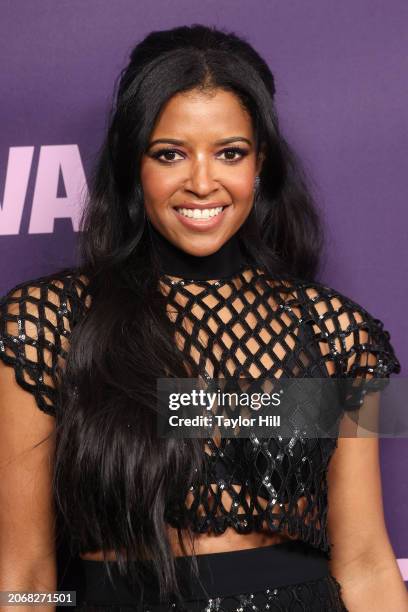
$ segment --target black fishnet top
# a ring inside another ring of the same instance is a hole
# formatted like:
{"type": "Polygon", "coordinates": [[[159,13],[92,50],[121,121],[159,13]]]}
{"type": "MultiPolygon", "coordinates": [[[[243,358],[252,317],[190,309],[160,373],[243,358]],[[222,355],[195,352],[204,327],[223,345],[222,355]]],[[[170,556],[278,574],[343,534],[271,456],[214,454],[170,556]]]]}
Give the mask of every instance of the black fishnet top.
{"type": "MultiPolygon", "coordinates": [[[[239,261],[238,270],[224,279],[180,280],[164,272],[160,287],[167,297],[170,317],[174,324],[175,340],[184,353],[212,377],[244,376],[249,377],[359,377],[380,380],[400,371],[400,365],[381,322],[356,303],[333,289],[315,282],[277,282],[260,268],[239,261]]],[[[167,507],[167,521],[174,526],[188,524],[196,531],[222,533],[229,527],[243,534],[256,530],[267,529],[294,539],[298,538],[330,554],[330,546],[327,533],[327,468],[338,441],[332,438],[288,440],[277,437],[271,439],[225,438],[218,442],[208,439],[206,443],[207,481],[193,484],[188,490],[182,507],[167,507]]],[[[52,416],[58,409],[58,386],[69,346],[69,337],[73,328],[91,305],[87,290],[87,279],[73,269],[52,278],[44,277],[22,283],[14,287],[0,300],[0,358],[14,369],[17,383],[35,396],[39,409],[52,416]]]]}

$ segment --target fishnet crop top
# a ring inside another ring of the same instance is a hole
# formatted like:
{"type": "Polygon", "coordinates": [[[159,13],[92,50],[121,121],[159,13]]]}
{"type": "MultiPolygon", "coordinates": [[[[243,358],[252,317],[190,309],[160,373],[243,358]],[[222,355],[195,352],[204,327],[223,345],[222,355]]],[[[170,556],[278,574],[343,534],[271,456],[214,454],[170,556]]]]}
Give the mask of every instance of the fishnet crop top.
{"type": "MultiPolygon", "coordinates": [[[[262,270],[246,264],[231,277],[216,281],[198,280],[177,282],[165,273],[161,278],[161,289],[167,297],[169,315],[174,324],[176,341],[184,353],[212,377],[244,376],[249,377],[369,377],[374,383],[400,371],[400,364],[390,343],[390,336],[381,322],[356,303],[333,289],[315,282],[278,283],[262,270]]],[[[166,520],[173,526],[189,525],[197,532],[223,533],[229,526],[242,534],[264,529],[302,540],[330,555],[330,545],[327,532],[327,468],[338,441],[332,438],[286,440],[275,437],[270,439],[224,438],[218,444],[209,438],[206,443],[207,482],[192,484],[181,507],[168,506],[166,520]]],[[[17,285],[0,299],[0,358],[14,369],[17,382],[27,391],[33,394],[40,409],[50,415],[55,415],[58,408],[58,382],[69,347],[70,332],[90,306],[86,280],[74,268],[52,278],[43,277],[17,285]]]]}

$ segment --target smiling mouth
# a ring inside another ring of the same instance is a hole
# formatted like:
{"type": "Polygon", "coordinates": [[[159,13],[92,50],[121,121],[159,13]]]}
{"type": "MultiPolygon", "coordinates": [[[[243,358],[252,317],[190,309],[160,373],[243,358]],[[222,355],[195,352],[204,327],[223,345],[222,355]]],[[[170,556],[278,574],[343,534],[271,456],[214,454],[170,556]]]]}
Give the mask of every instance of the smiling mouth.
{"type": "Polygon", "coordinates": [[[206,219],[204,220],[210,219],[221,214],[226,207],[224,205],[219,207],[207,208],[208,209],[189,208],[177,207],[175,208],[176,212],[180,214],[185,217],[193,219],[206,219]]]}

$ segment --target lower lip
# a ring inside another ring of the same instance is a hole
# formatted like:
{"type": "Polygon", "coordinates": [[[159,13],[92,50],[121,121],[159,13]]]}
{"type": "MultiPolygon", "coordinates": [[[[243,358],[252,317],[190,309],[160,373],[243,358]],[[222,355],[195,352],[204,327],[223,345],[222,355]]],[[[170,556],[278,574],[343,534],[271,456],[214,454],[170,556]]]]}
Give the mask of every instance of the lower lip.
{"type": "Polygon", "coordinates": [[[205,231],[213,228],[219,225],[222,221],[229,206],[226,206],[221,213],[211,218],[205,219],[196,219],[185,216],[181,214],[175,209],[173,209],[179,220],[186,227],[200,231],[205,231]]]}

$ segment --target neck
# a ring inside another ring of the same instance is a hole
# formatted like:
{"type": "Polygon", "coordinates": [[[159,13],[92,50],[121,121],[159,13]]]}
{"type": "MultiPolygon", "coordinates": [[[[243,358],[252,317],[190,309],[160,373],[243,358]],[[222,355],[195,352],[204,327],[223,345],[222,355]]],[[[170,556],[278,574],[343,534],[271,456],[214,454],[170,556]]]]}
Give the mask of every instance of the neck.
{"type": "Polygon", "coordinates": [[[201,256],[192,255],[184,251],[172,243],[165,237],[149,222],[148,225],[152,248],[153,248],[157,256],[161,273],[192,280],[202,280],[219,279],[229,277],[238,272],[244,265],[246,261],[245,257],[241,249],[238,237],[235,233],[219,250],[209,255],[201,256]]]}

